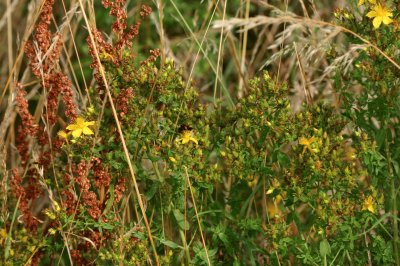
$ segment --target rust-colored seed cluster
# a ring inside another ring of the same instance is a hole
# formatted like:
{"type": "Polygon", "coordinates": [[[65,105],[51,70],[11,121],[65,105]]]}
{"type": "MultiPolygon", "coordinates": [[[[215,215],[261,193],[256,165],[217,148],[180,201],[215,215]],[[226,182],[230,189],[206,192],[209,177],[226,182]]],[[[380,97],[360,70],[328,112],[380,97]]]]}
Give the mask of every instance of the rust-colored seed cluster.
{"type": "Polygon", "coordinates": [[[19,201],[18,208],[22,215],[23,215],[23,219],[25,226],[30,232],[35,233],[38,227],[38,221],[33,215],[30,209],[29,201],[35,199],[33,198],[39,194],[35,192],[33,193],[27,194],[28,189],[25,189],[22,185],[22,179],[17,169],[12,169],[12,175],[10,183],[11,188],[14,194],[14,195],[18,195],[19,201]]]}
{"type": "Polygon", "coordinates": [[[59,101],[58,97],[60,93],[63,95],[63,101],[65,105],[65,114],[71,121],[75,120],[77,116],[76,105],[74,101],[74,94],[71,88],[71,83],[67,76],[61,72],[54,72],[44,75],[43,83],[45,88],[48,90],[47,101],[47,115],[46,120],[52,125],[56,123],[58,114],[57,113],[58,109],[59,101]]]}
{"type": "MultiPolygon", "coordinates": [[[[108,190],[111,182],[111,176],[103,166],[102,162],[99,158],[93,157],[90,162],[82,160],[75,168],[74,175],[75,173],[74,180],[76,184],[78,184],[83,203],[88,211],[89,215],[97,221],[100,217],[104,206],[95,193],[90,189],[92,188],[91,183],[88,177],[91,170],[93,174],[94,184],[97,189],[102,190],[100,189],[108,190]]],[[[77,202],[71,187],[73,184],[73,177],[68,174],[64,174],[64,181],[66,188],[63,192],[64,199],[63,206],[66,210],[68,214],[72,214],[76,211],[76,207],[77,202]]],[[[114,204],[118,203],[122,197],[125,190],[125,180],[120,178],[114,189],[114,204]]]]}
{"type": "Polygon", "coordinates": [[[141,62],[141,65],[145,65],[152,62],[156,61],[156,60],[161,54],[161,53],[160,49],[156,49],[154,50],[150,50],[150,52],[151,56],[145,60],[141,62]]]}
{"type": "Polygon", "coordinates": [[[37,133],[38,133],[39,127],[34,121],[34,117],[30,114],[29,109],[28,101],[25,98],[26,95],[26,91],[25,91],[20,83],[16,83],[16,93],[17,91],[16,100],[16,104],[18,108],[18,111],[22,121],[23,127],[23,135],[27,136],[36,137],[37,133]]]}
{"type": "Polygon", "coordinates": [[[142,5],[140,15],[143,18],[148,16],[152,13],[152,9],[148,6],[146,5],[142,5]]]}
{"type": "Polygon", "coordinates": [[[141,26],[141,21],[137,21],[134,25],[131,25],[128,31],[122,35],[122,36],[116,43],[114,47],[115,47],[115,51],[120,51],[126,47],[126,48],[130,48],[132,46],[132,42],[133,38],[139,34],[140,24],[141,26]]]}
{"type": "MultiPolygon", "coordinates": [[[[18,169],[13,169],[12,174],[11,185],[12,191],[20,200],[18,207],[19,210],[23,216],[23,220],[27,229],[31,232],[36,232],[38,225],[38,220],[33,215],[31,211],[31,207],[34,206],[34,202],[41,194],[40,186],[37,180],[36,170],[34,168],[30,168],[26,174],[26,179],[28,180],[28,184],[25,189],[22,185],[23,181],[19,173],[18,169]]],[[[39,127],[35,122],[33,116],[30,114],[28,101],[25,99],[26,93],[21,84],[16,83],[16,104],[18,108],[18,112],[21,118],[22,123],[18,128],[18,132],[16,140],[18,152],[19,152],[21,160],[21,165],[24,169],[28,164],[30,156],[29,151],[30,144],[28,139],[38,139],[39,127]]]]}
{"type": "Polygon", "coordinates": [[[117,106],[119,113],[120,117],[124,117],[128,112],[129,111],[128,106],[129,101],[134,98],[134,92],[132,88],[128,88],[126,89],[122,89],[120,92],[120,93],[117,98],[117,106]]]}
{"type": "Polygon", "coordinates": [[[98,158],[94,157],[91,161],[93,165],[93,168],[95,183],[96,188],[100,189],[101,188],[108,188],[110,184],[111,180],[111,176],[110,175],[103,167],[102,161],[98,158]]]}
{"type": "Polygon", "coordinates": [[[65,183],[65,188],[62,194],[64,198],[63,205],[63,209],[65,209],[68,215],[73,215],[71,214],[79,215],[79,210],[75,207],[77,207],[77,203],[75,195],[71,186],[73,185],[71,175],[67,173],[65,173],[63,177],[64,185],[65,183]]]}
{"type": "Polygon", "coordinates": [[[118,204],[122,198],[124,193],[126,189],[125,183],[125,179],[124,178],[120,178],[122,179],[119,179],[117,184],[114,189],[114,204],[118,204]]]}
{"type": "Polygon", "coordinates": [[[57,119],[57,111],[59,103],[58,98],[59,94],[63,93],[63,99],[66,104],[66,108],[65,115],[73,122],[77,116],[76,107],[73,92],[71,88],[71,83],[66,75],[59,71],[57,65],[59,60],[62,43],[62,36],[58,33],[54,34],[52,39],[52,34],[49,28],[51,22],[54,0],[48,0],[44,2],[40,17],[39,22],[35,29],[34,39],[26,43],[25,47],[25,53],[29,60],[30,67],[33,73],[37,78],[42,80],[43,87],[47,92],[46,98],[47,104],[44,114],[50,125],[53,125],[57,119]]]}
{"type": "MultiPolygon", "coordinates": [[[[117,20],[113,23],[112,28],[118,38],[114,44],[112,45],[106,42],[102,34],[96,29],[92,29],[93,37],[93,42],[89,36],[87,40],[89,48],[89,53],[93,59],[91,65],[92,68],[97,70],[94,76],[98,84],[98,89],[100,93],[104,93],[104,84],[100,72],[100,62],[97,61],[96,50],[100,54],[106,54],[110,55],[111,61],[114,65],[116,67],[120,66],[123,61],[123,53],[124,49],[132,47],[132,41],[139,33],[139,29],[141,24],[140,20],[126,30],[127,26],[126,21],[127,16],[124,7],[127,1],[123,0],[117,0],[113,1],[109,0],[103,0],[102,3],[105,8],[111,8],[110,15],[115,16],[117,20]]],[[[149,16],[152,10],[149,6],[143,5],[140,14],[142,18],[149,16]]],[[[154,61],[155,59],[150,60],[154,61]]]]}
{"type": "Polygon", "coordinates": [[[71,256],[73,260],[76,265],[87,265],[88,263],[88,261],[87,260],[83,258],[79,249],[74,249],[72,250],[71,251],[71,256]]]}
{"type": "Polygon", "coordinates": [[[21,164],[24,168],[27,164],[29,159],[29,143],[27,137],[35,138],[38,134],[39,130],[39,126],[35,123],[32,115],[30,114],[29,109],[28,101],[25,99],[26,93],[21,84],[16,83],[16,103],[18,110],[20,116],[23,124],[19,126],[17,132],[17,139],[16,137],[17,148],[21,158],[21,164]]]}
{"type": "MultiPolygon", "coordinates": [[[[48,0],[43,2],[42,10],[40,16],[39,23],[36,25],[34,38],[36,42],[28,41],[25,46],[25,53],[30,60],[30,66],[34,74],[38,77],[41,75],[41,71],[46,72],[49,70],[51,61],[49,60],[45,60],[41,62],[38,59],[38,57],[43,57],[49,49],[51,45],[51,33],[49,29],[49,26],[51,22],[54,0],[48,0]]],[[[56,46],[62,43],[58,42],[56,46]]],[[[58,47],[55,49],[59,51],[58,47]]]]}
{"type": "MultiPolygon", "coordinates": [[[[24,47],[25,53],[29,60],[29,65],[34,75],[40,80],[44,89],[46,108],[43,109],[43,116],[47,123],[46,128],[49,128],[57,122],[59,105],[59,95],[62,94],[65,107],[65,114],[70,121],[74,121],[77,116],[77,109],[74,99],[74,94],[71,88],[71,83],[66,75],[59,70],[58,64],[62,43],[62,37],[60,33],[52,34],[50,30],[54,0],[45,0],[43,4],[38,24],[36,26],[33,40],[28,41],[24,47]]],[[[30,147],[35,148],[37,156],[37,163],[46,173],[57,151],[63,145],[58,138],[53,139],[47,134],[40,134],[41,131],[46,132],[43,127],[36,123],[29,111],[29,104],[25,97],[27,93],[21,84],[16,83],[16,103],[21,120],[21,124],[18,128],[16,140],[16,144],[20,155],[22,169],[28,168],[24,179],[28,181],[25,189],[22,185],[22,179],[19,177],[17,168],[13,170],[13,192],[16,197],[21,197],[21,202],[19,209],[23,215],[25,226],[32,231],[36,231],[37,221],[29,210],[28,201],[31,207],[34,205],[34,199],[38,197],[41,193],[40,186],[37,179],[38,175],[35,169],[28,165],[30,157],[30,147]],[[22,191],[28,192],[30,193],[22,193],[22,191]]]]}
{"type": "Polygon", "coordinates": [[[88,178],[88,172],[91,166],[89,162],[82,160],[78,165],[75,171],[76,176],[75,177],[75,181],[79,186],[81,190],[81,194],[83,202],[87,208],[88,213],[93,219],[97,220],[100,216],[101,212],[100,208],[101,204],[94,192],[90,191],[91,184],[88,178]]]}
{"type": "Polygon", "coordinates": [[[96,194],[90,190],[91,186],[90,181],[88,178],[89,170],[93,170],[93,177],[95,181],[95,187],[98,189],[108,189],[111,181],[111,176],[103,167],[102,161],[99,159],[94,157],[90,162],[82,161],[78,164],[77,168],[75,171],[76,174],[75,181],[80,187],[83,202],[87,208],[89,214],[93,219],[98,220],[101,215],[102,207],[102,202],[98,199],[96,194]]]}

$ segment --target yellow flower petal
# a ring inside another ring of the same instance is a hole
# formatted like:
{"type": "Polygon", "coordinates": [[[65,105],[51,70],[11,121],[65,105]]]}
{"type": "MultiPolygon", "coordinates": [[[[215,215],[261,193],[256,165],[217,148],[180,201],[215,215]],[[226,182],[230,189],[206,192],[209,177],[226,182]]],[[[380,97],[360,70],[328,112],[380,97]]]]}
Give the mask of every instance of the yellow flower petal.
{"type": "Polygon", "coordinates": [[[198,143],[197,139],[193,138],[195,137],[190,137],[190,141],[194,142],[197,146],[198,144],[198,143]]]}
{"type": "Polygon", "coordinates": [[[379,28],[379,26],[380,26],[382,22],[382,18],[380,17],[375,17],[373,21],[373,25],[375,29],[379,28]]]}
{"type": "Polygon", "coordinates": [[[92,114],[93,112],[94,114],[95,110],[93,106],[91,106],[88,108],[88,112],[92,114]]]}
{"type": "Polygon", "coordinates": [[[47,209],[44,211],[44,212],[46,216],[50,217],[49,218],[53,220],[56,219],[56,215],[51,211],[47,209]]]}
{"type": "Polygon", "coordinates": [[[392,19],[388,17],[384,17],[382,21],[383,21],[383,23],[387,25],[393,22],[393,20],[392,19]]]}
{"type": "Polygon", "coordinates": [[[376,11],[371,11],[367,13],[366,16],[370,18],[376,17],[377,15],[376,11]]]}
{"type": "Polygon", "coordinates": [[[82,134],[89,135],[93,135],[94,133],[90,128],[86,127],[84,127],[82,131],[84,133],[82,134]]]}
{"type": "Polygon", "coordinates": [[[52,199],[53,208],[56,212],[60,212],[61,209],[57,201],[53,200],[52,199]]]}
{"type": "Polygon", "coordinates": [[[0,232],[0,239],[5,239],[7,237],[7,233],[6,229],[1,229],[0,232]]]}
{"type": "MultiPolygon", "coordinates": [[[[365,0],[359,0],[358,5],[359,6],[363,5],[365,2],[365,0]]],[[[376,0],[367,0],[372,4],[376,4],[376,0]]]]}
{"type": "Polygon", "coordinates": [[[76,129],[72,131],[72,134],[74,138],[79,138],[80,137],[82,133],[82,129],[76,129]]]}
{"type": "Polygon", "coordinates": [[[65,128],[68,130],[72,131],[76,129],[77,127],[77,125],[73,124],[69,125],[65,128]]]}
{"type": "Polygon", "coordinates": [[[57,134],[59,138],[63,139],[67,139],[68,135],[65,131],[62,130],[57,133],[57,134]]]}
{"type": "Polygon", "coordinates": [[[190,140],[190,138],[184,137],[181,139],[181,144],[187,144],[190,140]]]}

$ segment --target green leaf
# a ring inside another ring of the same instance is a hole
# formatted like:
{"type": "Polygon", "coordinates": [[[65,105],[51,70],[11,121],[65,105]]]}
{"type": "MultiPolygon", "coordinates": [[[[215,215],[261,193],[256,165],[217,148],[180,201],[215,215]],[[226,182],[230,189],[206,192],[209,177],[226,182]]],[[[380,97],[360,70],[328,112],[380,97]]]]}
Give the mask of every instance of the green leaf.
{"type": "Polygon", "coordinates": [[[398,175],[399,173],[399,166],[398,162],[395,161],[391,162],[393,163],[393,167],[396,174],[398,175]]]}
{"type": "Polygon", "coordinates": [[[109,223],[96,223],[95,222],[94,227],[101,229],[109,230],[113,230],[114,229],[114,225],[113,225],[109,223]]]}
{"type": "Polygon", "coordinates": [[[173,249],[181,248],[181,246],[180,246],[174,242],[173,242],[169,240],[160,240],[160,242],[164,245],[169,247],[173,249]]]}
{"type": "Polygon", "coordinates": [[[265,125],[264,125],[261,130],[260,139],[259,137],[258,144],[261,145],[264,143],[267,136],[270,131],[270,127],[265,125]]]}
{"type": "Polygon", "coordinates": [[[111,208],[114,202],[114,183],[111,183],[109,189],[109,198],[106,203],[106,206],[103,212],[103,215],[107,214],[108,212],[111,208]]]}
{"type": "Polygon", "coordinates": [[[227,235],[224,233],[219,233],[218,236],[219,239],[223,242],[225,246],[230,246],[230,243],[229,243],[227,235]]]}
{"type": "Polygon", "coordinates": [[[183,214],[181,213],[179,209],[175,209],[174,211],[173,209],[173,214],[180,228],[180,229],[185,230],[189,230],[190,227],[188,222],[185,218],[183,214]]]}
{"type": "Polygon", "coordinates": [[[381,148],[385,140],[386,136],[386,132],[385,128],[381,128],[376,134],[376,137],[378,148],[381,148]]]}
{"type": "Polygon", "coordinates": [[[150,188],[145,194],[147,202],[148,201],[150,201],[154,196],[158,190],[159,186],[158,183],[154,183],[150,188]]]}
{"type": "Polygon", "coordinates": [[[320,252],[321,256],[325,257],[331,253],[331,248],[329,243],[327,239],[323,239],[320,243],[320,252]]]}
{"type": "Polygon", "coordinates": [[[289,165],[290,163],[290,159],[288,155],[280,151],[279,151],[277,155],[277,160],[279,164],[283,167],[285,167],[289,165]]]}

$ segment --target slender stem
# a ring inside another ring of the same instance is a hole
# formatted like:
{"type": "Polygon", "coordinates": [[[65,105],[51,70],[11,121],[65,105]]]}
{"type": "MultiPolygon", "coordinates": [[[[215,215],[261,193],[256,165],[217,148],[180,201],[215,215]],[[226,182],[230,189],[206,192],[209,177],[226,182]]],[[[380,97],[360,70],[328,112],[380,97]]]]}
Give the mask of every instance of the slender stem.
{"type": "Polygon", "coordinates": [[[191,261],[190,254],[188,246],[186,239],[185,233],[181,230],[179,230],[180,236],[183,244],[185,256],[186,256],[186,264],[184,265],[190,265],[191,261]]]}
{"type": "Polygon", "coordinates": [[[188,173],[187,167],[185,167],[185,173],[190,191],[192,199],[195,212],[197,221],[198,222],[199,230],[202,241],[203,246],[207,260],[207,264],[210,266],[211,266],[211,262],[209,256],[202,229],[200,219],[198,215],[198,212],[195,197],[194,199],[194,195],[192,187],[188,173]]]}
{"type": "MultiPolygon", "coordinates": [[[[220,68],[221,59],[222,53],[223,47],[222,49],[224,31],[224,27],[222,25],[220,33],[219,47],[218,52],[218,57],[216,71],[216,77],[214,87],[214,91],[213,98],[214,104],[216,107],[216,97],[218,81],[219,74],[223,72],[222,71],[220,68]]],[[[224,21],[225,20],[226,10],[228,0],[226,0],[224,4],[222,20],[224,21]]]]}
{"type": "Polygon", "coordinates": [[[160,24],[160,37],[161,55],[161,64],[164,64],[166,55],[165,54],[165,37],[163,19],[164,15],[163,14],[163,0],[159,0],[158,3],[159,22],[160,24]]]}
{"type": "MultiPolygon", "coordinates": [[[[393,232],[393,248],[395,256],[396,265],[399,266],[400,264],[399,250],[398,248],[399,236],[398,225],[397,216],[398,218],[397,202],[396,187],[395,178],[392,166],[392,161],[390,149],[390,146],[387,134],[386,132],[385,143],[385,149],[387,164],[388,172],[391,183],[391,196],[392,204],[393,232]]],[[[387,129],[387,119],[385,122],[385,129],[387,129]]],[[[386,100],[390,101],[390,98],[386,100]]]]}
{"type": "MultiPolygon", "coordinates": [[[[239,75],[240,79],[239,78],[238,94],[238,98],[244,97],[243,96],[243,95],[246,89],[246,81],[245,79],[247,75],[246,70],[246,56],[248,37],[248,29],[244,25],[242,31],[244,31],[243,38],[241,55],[240,70],[240,71],[242,75],[239,75]]],[[[250,1],[248,0],[246,2],[245,17],[246,22],[249,18],[250,14],[250,1]]]]}

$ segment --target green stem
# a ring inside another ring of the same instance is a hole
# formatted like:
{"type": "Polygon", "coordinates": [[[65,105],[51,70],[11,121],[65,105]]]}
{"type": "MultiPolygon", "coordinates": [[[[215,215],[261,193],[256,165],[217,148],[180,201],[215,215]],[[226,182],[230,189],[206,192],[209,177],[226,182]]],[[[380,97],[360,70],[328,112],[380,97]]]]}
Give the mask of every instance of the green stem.
{"type": "Polygon", "coordinates": [[[183,244],[184,250],[186,257],[187,264],[185,265],[190,265],[191,261],[189,250],[185,236],[184,232],[181,230],[179,230],[180,236],[183,244]]]}
{"type": "Polygon", "coordinates": [[[11,223],[8,234],[7,235],[5,241],[4,258],[4,262],[6,262],[10,254],[11,247],[12,241],[12,232],[18,209],[20,203],[21,195],[18,199],[13,215],[11,223]]]}
{"type": "Polygon", "coordinates": [[[393,248],[395,256],[396,266],[400,266],[399,247],[398,249],[399,238],[398,223],[397,218],[398,216],[397,201],[395,177],[393,172],[391,156],[389,144],[387,135],[386,137],[385,144],[385,150],[386,154],[387,164],[389,175],[391,182],[391,194],[392,206],[393,228],[393,248]]]}
{"type": "Polygon", "coordinates": [[[394,233],[393,241],[393,245],[396,263],[397,266],[399,266],[400,264],[399,250],[398,246],[399,240],[398,221],[397,219],[398,215],[397,202],[397,198],[395,184],[394,176],[392,174],[391,177],[391,191],[392,203],[393,227],[393,235],[394,233]]]}

